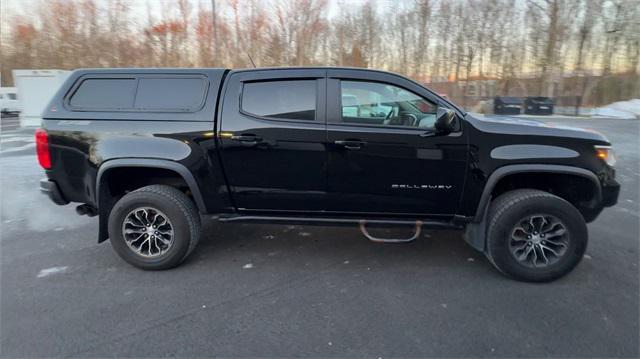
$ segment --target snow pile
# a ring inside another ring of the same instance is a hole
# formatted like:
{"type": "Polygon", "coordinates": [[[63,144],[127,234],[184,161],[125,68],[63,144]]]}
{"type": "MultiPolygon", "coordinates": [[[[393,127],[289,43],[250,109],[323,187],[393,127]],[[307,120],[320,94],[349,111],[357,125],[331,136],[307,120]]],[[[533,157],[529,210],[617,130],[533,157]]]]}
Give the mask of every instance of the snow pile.
{"type": "Polygon", "coordinates": [[[621,118],[630,119],[640,119],[640,99],[631,99],[633,100],[625,101],[615,102],[606,106],[594,109],[592,115],[595,116],[600,116],[621,118]]]}

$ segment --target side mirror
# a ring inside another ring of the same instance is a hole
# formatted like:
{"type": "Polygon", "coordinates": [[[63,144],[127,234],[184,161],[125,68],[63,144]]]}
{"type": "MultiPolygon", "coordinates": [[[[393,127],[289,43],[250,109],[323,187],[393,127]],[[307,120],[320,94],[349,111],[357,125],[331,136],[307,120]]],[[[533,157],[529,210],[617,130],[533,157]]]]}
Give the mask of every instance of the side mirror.
{"type": "Polygon", "coordinates": [[[440,134],[447,134],[453,132],[455,129],[455,120],[456,116],[454,111],[448,108],[438,107],[437,112],[435,126],[436,132],[440,134]]]}

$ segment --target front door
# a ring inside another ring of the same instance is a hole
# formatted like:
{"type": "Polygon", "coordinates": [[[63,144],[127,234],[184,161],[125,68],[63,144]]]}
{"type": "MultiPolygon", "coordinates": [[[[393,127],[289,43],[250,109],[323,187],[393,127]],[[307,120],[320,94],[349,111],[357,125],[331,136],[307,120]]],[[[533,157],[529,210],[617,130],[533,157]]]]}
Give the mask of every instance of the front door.
{"type": "Polygon", "coordinates": [[[227,81],[218,130],[218,135],[223,166],[235,206],[242,212],[310,212],[323,210],[326,193],[326,164],[327,156],[325,148],[326,134],[325,111],[325,70],[300,70],[285,69],[277,70],[231,72],[227,81]]]}
{"type": "Polygon", "coordinates": [[[327,141],[329,157],[327,210],[344,213],[425,216],[450,216],[456,213],[465,179],[467,156],[467,141],[461,130],[447,135],[432,135],[438,106],[447,106],[427,90],[403,78],[389,74],[373,73],[351,70],[330,70],[327,75],[327,141]]]}

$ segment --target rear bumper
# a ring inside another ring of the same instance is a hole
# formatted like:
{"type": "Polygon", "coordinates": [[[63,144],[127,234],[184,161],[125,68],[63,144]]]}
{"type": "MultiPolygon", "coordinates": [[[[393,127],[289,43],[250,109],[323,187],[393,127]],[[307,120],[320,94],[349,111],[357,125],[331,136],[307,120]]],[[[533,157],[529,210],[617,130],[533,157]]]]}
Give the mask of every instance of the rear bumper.
{"type": "Polygon", "coordinates": [[[56,182],[48,179],[42,179],[40,182],[40,191],[48,196],[55,204],[60,205],[65,205],[69,203],[64,197],[61,192],[56,182]]]}

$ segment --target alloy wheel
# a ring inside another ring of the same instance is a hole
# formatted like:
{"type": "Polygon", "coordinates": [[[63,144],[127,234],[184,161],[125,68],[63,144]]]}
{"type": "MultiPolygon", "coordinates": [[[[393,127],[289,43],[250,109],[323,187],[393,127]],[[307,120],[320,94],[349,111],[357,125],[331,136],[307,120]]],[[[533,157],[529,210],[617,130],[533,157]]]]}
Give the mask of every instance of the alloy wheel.
{"type": "Polygon", "coordinates": [[[135,253],[146,258],[153,258],[161,256],[169,250],[173,244],[174,240],[173,226],[167,216],[157,209],[150,207],[141,207],[130,211],[125,218],[122,228],[122,233],[128,247],[135,253]]]}
{"type": "Polygon", "coordinates": [[[509,242],[509,249],[514,258],[522,265],[532,268],[543,268],[555,263],[564,256],[567,251],[569,240],[569,233],[565,224],[555,216],[539,214],[522,218],[513,228],[509,242]]]}

